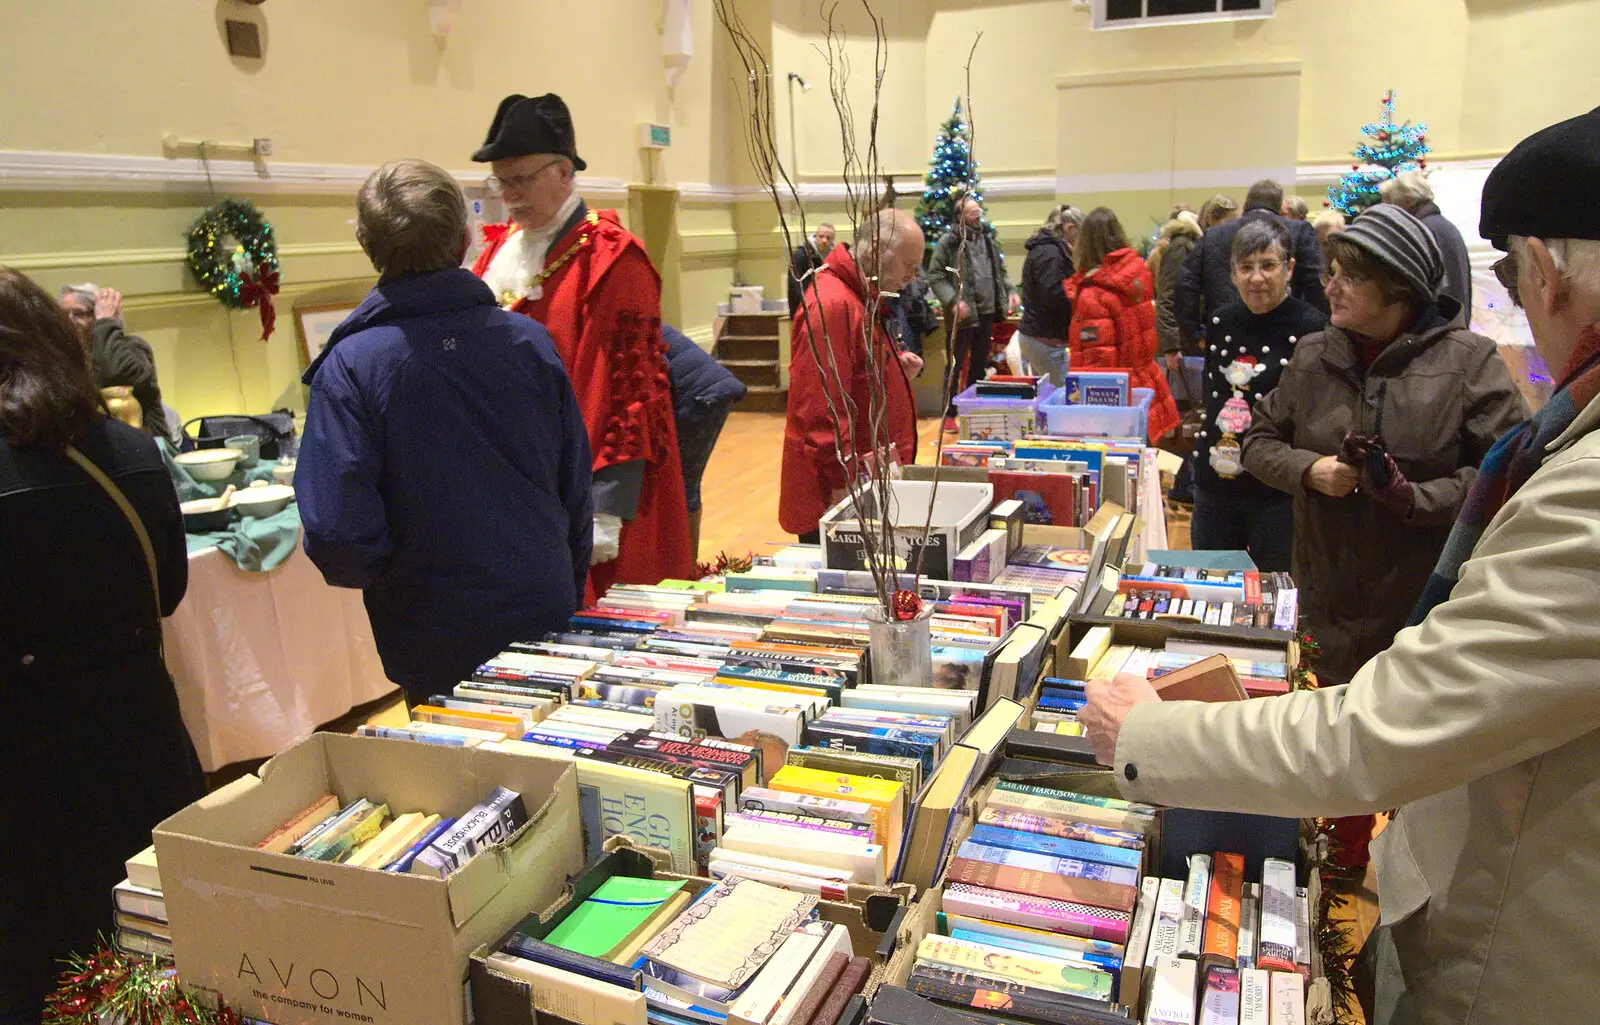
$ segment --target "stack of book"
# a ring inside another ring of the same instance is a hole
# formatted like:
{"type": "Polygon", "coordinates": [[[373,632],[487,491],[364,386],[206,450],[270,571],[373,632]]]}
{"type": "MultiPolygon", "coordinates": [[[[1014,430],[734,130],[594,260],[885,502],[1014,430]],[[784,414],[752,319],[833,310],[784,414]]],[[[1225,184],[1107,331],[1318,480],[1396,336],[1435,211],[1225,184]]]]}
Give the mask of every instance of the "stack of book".
{"type": "Polygon", "coordinates": [[[1106,607],[1103,615],[1114,618],[1145,619],[1165,618],[1187,620],[1204,624],[1293,631],[1298,623],[1298,590],[1289,574],[1234,571],[1224,572],[1146,565],[1136,572],[1122,575],[1117,591],[1106,607]]]}
{"type": "Polygon", "coordinates": [[[836,1025],[847,1002],[865,986],[871,961],[855,953],[848,928],[820,917],[817,895],[768,884],[760,879],[728,877],[709,886],[695,881],[611,875],[598,884],[580,879],[574,889],[587,897],[548,923],[530,919],[485,959],[492,972],[528,983],[536,1010],[587,1025],[836,1025]]]}
{"type": "Polygon", "coordinates": [[[956,849],[946,869],[937,933],[921,939],[908,984],[911,991],[940,1002],[969,1005],[980,991],[1007,994],[1022,1018],[1050,1022],[1075,1021],[1066,1009],[1081,1008],[1110,1012],[1113,1002],[1127,1005],[1138,981],[1129,975],[1146,835],[1157,810],[1122,800],[1048,789],[1002,780],[993,785],[970,835],[956,849]]]}
{"type": "Polygon", "coordinates": [[[1227,643],[1181,638],[1169,638],[1162,649],[1125,645],[1111,645],[1099,660],[1092,675],[1096,679],[1109,679],[1118,672],[1134,673],[1155,681],[1219,654],[1227,657],[1247,694],[1252,697],[1272,696],[1289,692],[1292,688],[1285,648],[1261,644],[1227,643]]]}
{"type": "Polygon", "coordinates": [[[1145,1022],[1158,1025],[1302,1025],[1305,1021],[1305,986],[1310,974],[1309,901],[1305,890],[1297,887],[1294,865],[1269,857],[1260,864],[1261,884],[1244,884],[1245,859],[1237,853],[1192,854],[1186,880],[1146,878],[1142,885],[1135,932],[1126,953],[1130,961],[1142,952],[1141,984],[1137,993],[1145,1022]]]}
{"type": "Polygon", "coordinates": [[[1084,731],[1078,720],[1078,712],[1086,703],[1085,681],[1046,677],[1041,680],[1037,703],[1032,718],[1034,731],[1074,736],[1084,736],[1084,731]]]}
{"type": "Polygon", "coordinates": [[[153,847],[148,847],[126,861],[127,878],[113,888],[115,926],[114,944],[122,953],[169,959],[173,957],[171,935],[156,855],[153,847]]]}

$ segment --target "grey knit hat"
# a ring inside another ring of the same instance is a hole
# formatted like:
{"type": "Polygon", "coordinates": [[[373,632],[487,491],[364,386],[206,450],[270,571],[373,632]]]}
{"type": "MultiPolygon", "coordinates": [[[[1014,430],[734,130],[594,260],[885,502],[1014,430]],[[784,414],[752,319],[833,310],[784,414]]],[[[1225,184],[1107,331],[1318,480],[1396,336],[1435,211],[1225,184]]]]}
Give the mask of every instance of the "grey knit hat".
{"type": "Polygon", "coordinates": [[[1420,294],[1433,298],[1438,296],[1444,277],[1442,253],[1431,231],[1422,221],[1400,207],[1389,204],[1378,204],[1368,208],[1347,227],[1339,237],[1358,246],[1394,270],[1420,294]]]}

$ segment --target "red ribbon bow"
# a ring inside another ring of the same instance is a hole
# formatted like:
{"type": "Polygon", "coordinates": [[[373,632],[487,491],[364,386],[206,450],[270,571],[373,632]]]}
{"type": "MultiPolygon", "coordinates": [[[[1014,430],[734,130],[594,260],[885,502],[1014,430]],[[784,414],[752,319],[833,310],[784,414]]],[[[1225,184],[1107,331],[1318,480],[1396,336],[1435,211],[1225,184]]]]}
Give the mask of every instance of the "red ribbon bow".
{"type": "Polygon", "coordinates": [[[268,341],[275,327],[276,313],[272,296],[279,292],[280,278],[279,272],[275,270],[263,271],[258,278],[254,277],[247,271],[241,273],[242,282],[240,290],[240,298],[245,308],[259,307],[263,333],[261,341],[268,341]]]}

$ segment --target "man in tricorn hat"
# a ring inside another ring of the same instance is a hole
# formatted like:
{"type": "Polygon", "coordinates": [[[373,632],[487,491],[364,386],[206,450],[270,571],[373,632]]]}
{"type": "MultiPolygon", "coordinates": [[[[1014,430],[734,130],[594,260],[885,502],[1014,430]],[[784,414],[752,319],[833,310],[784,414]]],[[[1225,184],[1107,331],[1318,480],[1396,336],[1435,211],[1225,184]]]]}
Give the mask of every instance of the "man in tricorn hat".
{"type": "Polygon", "coordinates": [[[574,189],[574,174],[587,168],[576,152],[574,130],[567,107],[558,95],[506,97],[500,104],[484,145],[471,158],[493,168],[487,183],[503,197],[511,222],[485,229],[486,247],[474,267],[505,308],[542,322],[553,336],[579,401],[593,453],[594,549],[589,578],[590,601],[602,595],[614,582],[653,584],[664,578],[688,577],[694,568],[669,381],[660,327],[660,279],[639,239],[622,227],[614,210],[590,211],[574,189]]]}

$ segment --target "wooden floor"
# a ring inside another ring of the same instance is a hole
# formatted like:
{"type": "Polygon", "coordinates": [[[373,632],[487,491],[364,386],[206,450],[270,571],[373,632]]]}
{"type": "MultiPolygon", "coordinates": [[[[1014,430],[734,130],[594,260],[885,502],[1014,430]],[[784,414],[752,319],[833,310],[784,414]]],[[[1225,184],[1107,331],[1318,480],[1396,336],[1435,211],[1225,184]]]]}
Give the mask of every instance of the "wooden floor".
{"type": "MultiPolygon", "coordinates": [[[[735,556],[762,550],[771,544],[794,540],[778,526],[777,507],[784,423],[783,414],[735,413],[729,417],[702,482],[702,518],[700,558],[710,562],[720,551],[735,556]]],[[[1349,922],[1353,940],[1358,947],[1377,920],[1375,883],[1370,873],[1365,885],[1337,910],[1338,918],[1349,922]]],[[[1186,507],[1167,504],[1169,543],[1174,549],[1189,547],[1189,514],[1186,507]]],[[[919,421],[919,463],[930,463],[942,421],[935,417],[919,421]]],[[[1358,1009],[1350,1021],[1361,1021],[1358,1009]]]]}

